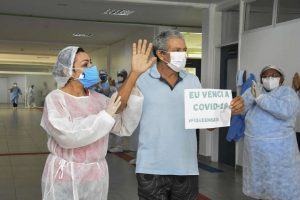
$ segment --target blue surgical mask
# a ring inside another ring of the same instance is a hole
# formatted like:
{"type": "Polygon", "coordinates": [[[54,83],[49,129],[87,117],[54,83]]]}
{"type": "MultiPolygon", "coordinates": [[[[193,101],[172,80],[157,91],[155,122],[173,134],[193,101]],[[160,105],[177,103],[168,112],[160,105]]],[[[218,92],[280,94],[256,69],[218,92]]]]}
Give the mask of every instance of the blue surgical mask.
{"type": "Polygon", "coordinates": [[[107,75],[105,74],[100,74],[100,80],[103,81],[107,81],[107,75]]]}
{"type": "Polygon", "coordinates": [[[77,79],[78,80],[81,82],[84,87],[85,88],[89,88],[94,85],[98,83],[99,83],[100,79],[99,78],[99,74],[98,70],[96,66],[92,66],[92,67],[85,68],[83,72],[81,74],[77,79]]]}

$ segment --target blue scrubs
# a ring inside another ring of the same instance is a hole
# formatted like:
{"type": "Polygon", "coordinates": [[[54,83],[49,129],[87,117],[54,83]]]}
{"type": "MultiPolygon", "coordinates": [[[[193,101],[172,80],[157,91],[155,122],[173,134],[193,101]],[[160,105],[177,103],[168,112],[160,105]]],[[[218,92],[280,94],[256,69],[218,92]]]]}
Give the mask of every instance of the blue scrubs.
{"type": "Polygon", "coordinates": [[[22,95],[21,91],[19,87],[14,87],[10,89],[10,100],[12,104],[18,104],[18,101],[19,95],[22,95]]]}

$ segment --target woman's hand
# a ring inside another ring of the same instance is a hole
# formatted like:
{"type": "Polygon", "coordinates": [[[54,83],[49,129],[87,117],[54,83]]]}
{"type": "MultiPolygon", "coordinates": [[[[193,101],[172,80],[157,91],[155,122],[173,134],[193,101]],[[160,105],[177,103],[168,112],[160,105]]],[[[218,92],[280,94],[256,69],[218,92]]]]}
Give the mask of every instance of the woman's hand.
{"type": "Polygon", "coordinates": [[[112,95],[108,105],[105,111],[110,115],[113,117],[116,113],[118,109],[121,105],[121,97],[120,95],[119,97],[117,92],[112,95]]]}
{"type": "Polygon", "coordinates": [[[257,98],[261,95],[262,91],[262,87],[261,85],[257,83],[253,80],[252,83],[251,88],[251,92],[254,98],[257,98]]]}

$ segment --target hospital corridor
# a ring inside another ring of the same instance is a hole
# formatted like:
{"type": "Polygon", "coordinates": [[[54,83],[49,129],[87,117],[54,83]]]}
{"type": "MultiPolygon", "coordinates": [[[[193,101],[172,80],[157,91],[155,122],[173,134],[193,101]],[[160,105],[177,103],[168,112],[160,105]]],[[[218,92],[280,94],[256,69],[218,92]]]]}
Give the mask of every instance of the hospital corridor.
{"type": "Polygon", "coordinates": [[[300,0],[52,0],[0,0],[0,200],[256,200],[300,200],[300,55],[300,0]]]}
{"type": "MultiPolygon", "coordinates": [[[[47,136],[42,129],[39,124],[41,116],[41,110],[37,109],[32,110],[24,109],[20,109],[16,112],[4,107],[0,112],[1,120],[1,139],[0,166],[2,172],[0,182],[1,188],[0,195],[2,200],[30,200],[41,199],[41,191],[40,184],[44,165],[48,155],[47,142],[47,136]]],[[[199,200],[214,199],[251,199],[244,196],[241,191],[241,171],[235,171],[234,168],[219,164],[211,163],[202,157],[200,171],[199,200]]],[[[107,158],[110,175],[110,185],[108,199],[115,200],[138,200],[137,191],[137,185],[135,177],[135,166],[128,163],[130,159],[136,155],[132,152],[116,154],[108,153],[107,158]]]]}

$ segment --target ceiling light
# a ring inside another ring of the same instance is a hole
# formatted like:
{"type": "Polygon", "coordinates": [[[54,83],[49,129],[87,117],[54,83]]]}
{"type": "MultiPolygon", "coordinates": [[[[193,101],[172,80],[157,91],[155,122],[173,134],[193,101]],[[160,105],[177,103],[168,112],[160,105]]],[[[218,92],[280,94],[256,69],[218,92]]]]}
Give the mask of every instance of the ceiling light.
{"type": "Polygon", "coordinates": [[[51,57],[47,56],[37,56],[37,59],[49,59],[51,57]]]}
{"type": "Polygon", "coordinates": [[[102,14],[109,15],[123,16],[127,16],[135,12],[136,11],[125,9],[108,9],[102,14]]]}
{"type": "Polygon", "coordinates": [[[82,37],[89,38],[93,36],[93,34],[89,33],[73,33],[73,36],[76,37],[82,37]]]}

